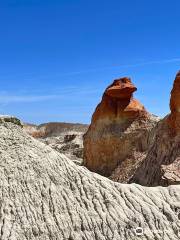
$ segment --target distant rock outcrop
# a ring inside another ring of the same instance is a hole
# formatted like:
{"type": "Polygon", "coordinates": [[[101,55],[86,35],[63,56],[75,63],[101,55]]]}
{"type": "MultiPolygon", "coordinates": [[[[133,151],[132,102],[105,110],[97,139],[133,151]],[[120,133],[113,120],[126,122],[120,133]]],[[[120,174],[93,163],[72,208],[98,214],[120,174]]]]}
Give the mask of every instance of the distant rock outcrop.
{"type": "Polygon", "coordinates": [[[34,137],[40,141],[48,145],[54,149],[62,153],[66,154],[66,156],[75,162],[75,163],[80,164],[82,163],[83,155],[83,134],[87,131],[88,125],[84,124],[72,123],[51,122],[53,123],[47,123],[39,125],[28,124],[24,124],[24,130],[30,135],[34,137]]]}
{"type": "Polygon", "coordinates": [[[135,182],[143,185],[150,186],[154,186],[161,185],[166,186],[172,184],[180,184],[180,71],[176,77],[174,83],[173,88],[171,92],[171,96],[170,105],[171,113],[161,121],[160,121],[154,131],[154,141],[153,145],[149,149],[146,156],[137,170],[134,176],[132,177],[131,182],[135,182]]]}
{"type": "Polygon", "coordinates": [[[91,124],[87,132],[84,136],[84,165],[90,170],[101,174],[105,176],[111,176],[113,173],[113,178],[122,182],[127,182],[134,172],[144,157],[144,153],[151,144],[152,142],[152,137],[150,133],[151,130],[155,125],[159,119],[148,113],[142,104],[137,100],[133,98],[133,92],[137,90],[137,89],[132,83],[130,79],[125,77],[115,80],[104,92],[101,103],[97,107],[92,117],[91,124]],[[118,174],[118,176],[113,172],[118,167],[118,173],[121,168],[123,174],[118,174]]]}
{"type": "Polygon", "coordinates": [[[6,119],[6,121],[0,121],[0,224],[0,240],[7,240],[94,240],[145,239],[150,240],[154,239],[175,240],[180,239],[180,186],[148,188],[133,184],[129,185],[116,183],[96,174],[90,172],[84,167],[77,166],[64,155],[59,153],[48,146],[38,141],[30,136],[16,123],[6,119]]]}
{"type": "Polygon", "coordinates": [[[61,134],[65,134],[64,135],[68,132],[86,132],[88,127],[88,125],[86,124],[74,123],[56,122],[48,122],[50,123],[46,123],[38,125],[26,123],[24,124],[24,128],[27,133],[36,138],[40,138],[57,137],[61,135],[61,134]]]}

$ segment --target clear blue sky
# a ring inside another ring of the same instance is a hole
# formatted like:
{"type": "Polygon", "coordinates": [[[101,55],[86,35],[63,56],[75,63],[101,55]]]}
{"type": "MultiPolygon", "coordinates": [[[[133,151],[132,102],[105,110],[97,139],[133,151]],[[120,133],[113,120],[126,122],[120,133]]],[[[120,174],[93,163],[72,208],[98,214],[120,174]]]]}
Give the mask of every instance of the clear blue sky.
{"type": "Polygon", "coordinates": [[[169,112],[169,95],[176,72],[180,69],[180,20],[179,16],[180,6],[180,0],[167,1],[163,0],[63,0],[0,0],[0,7],[0,113],[14,115],[27,122],[38,123],[52,121],[80,122],[89,123],[92,113],[100,99],[105,88],[115,78],[123,76],[130,76],[139,89],[135,95],[145,106],[151,112],[157,115],[164,116],[169,112]]]}

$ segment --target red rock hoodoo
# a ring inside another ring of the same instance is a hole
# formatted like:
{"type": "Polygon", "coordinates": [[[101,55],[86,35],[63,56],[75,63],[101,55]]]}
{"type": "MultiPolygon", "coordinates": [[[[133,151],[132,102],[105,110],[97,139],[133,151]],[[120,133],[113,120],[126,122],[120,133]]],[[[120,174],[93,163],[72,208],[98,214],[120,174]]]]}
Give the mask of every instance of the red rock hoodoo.
{"type": "Polygon", "coordinates": [[[133,98],[133,94],[137,89],[133,84],[129,78],[125,77],[116,80],[109,86],[108,86],[103,95],[101,103],[97,107],[92,117],[91,124],[87,132],[84,136],[84,165],[92,171],[97,172],[105,176],[110,176],[115,169],[122,164],[126,166],[126,170],[124,169],[123,181],[131,175],[137,164],[138,164],[134,156],[138,154],[138,163],[142,158],[143,153],[149,144],[149,135],[146,133],[153,127],[156,120],[150,115],[139,101],[133,98]],[[132,160],[132,168],[128,168],[130,160],[132,160]]]}

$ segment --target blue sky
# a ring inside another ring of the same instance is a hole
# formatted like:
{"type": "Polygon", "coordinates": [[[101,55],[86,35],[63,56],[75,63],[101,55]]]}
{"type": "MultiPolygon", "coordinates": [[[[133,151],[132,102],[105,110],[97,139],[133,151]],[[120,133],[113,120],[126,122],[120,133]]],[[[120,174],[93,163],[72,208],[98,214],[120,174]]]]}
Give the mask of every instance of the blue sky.
{"type": "Polygon", "coordinates": [[[148,111],[160,116],[166,115],[169,111],[169,97],[175,75],[180,68],[180,46],[179,42],[180,36],[179,26],[180,22],[179,18],[180,0],[167,1],[161,0],[107,0],[57,0],[0,0],[0,7],[0,113],[14,115],[27,122],[39,123],[51,121],[81,122],[88,123],[95,108],[100,99],[105,88],[115,78],[123,76],[130,76],[138,89],[135,96],[144,104],[148,111]]]}

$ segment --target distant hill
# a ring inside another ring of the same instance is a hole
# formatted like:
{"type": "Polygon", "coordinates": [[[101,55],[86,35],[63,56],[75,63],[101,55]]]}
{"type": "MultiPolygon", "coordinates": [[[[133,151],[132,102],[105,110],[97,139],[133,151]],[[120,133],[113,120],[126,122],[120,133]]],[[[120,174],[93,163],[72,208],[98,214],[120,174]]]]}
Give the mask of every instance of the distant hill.
{"type": "Polygon", "coordinates": [[[63,133],[70,132],[68,131],[82,132],[86,132],[88,128],[88,125],[86,124],[75,123],[57,122],[48,122],[50,123],[45,123],[38,125],[28,123],[24,123],[24,128],[26,132],[36,138],[40,138],[45,137],[43,138],[49,137],[53,137],[58,136],[63,133]]]}

